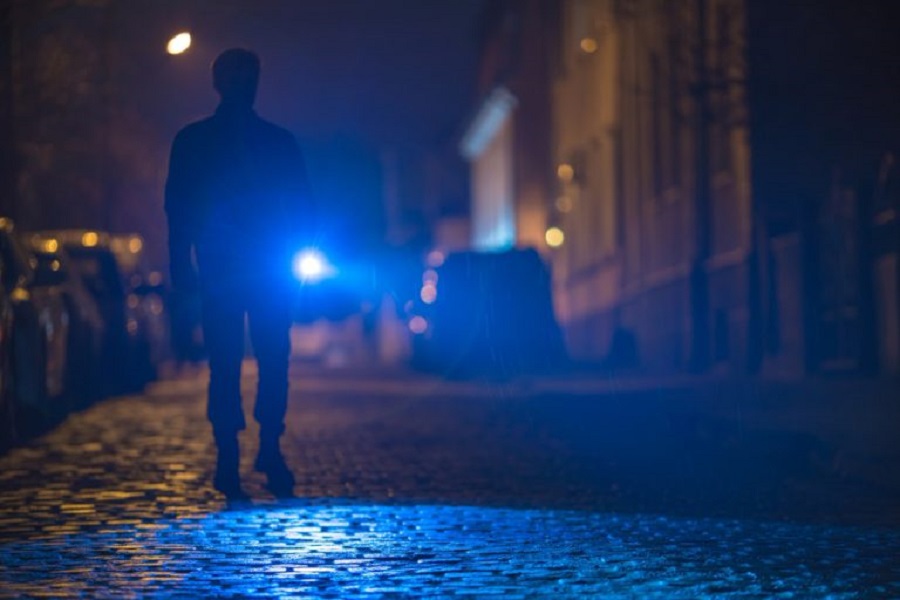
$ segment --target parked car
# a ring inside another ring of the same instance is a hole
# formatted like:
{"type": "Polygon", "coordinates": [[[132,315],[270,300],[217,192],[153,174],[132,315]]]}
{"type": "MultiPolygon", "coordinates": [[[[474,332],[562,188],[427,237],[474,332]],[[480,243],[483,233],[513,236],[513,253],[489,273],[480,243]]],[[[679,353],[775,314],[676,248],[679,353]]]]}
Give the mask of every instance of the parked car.
{"type": "MultiPolygon", "coordinates": [[[[13,339],[14,316],[13,301],[5,288],[0,284],[0,450],[10,445],[16,437],[17,414],[15,392],[13,384],[13,354],[14,350],[13,339]]],[[[3,278],[2,273],[2,260],[0,260],[0,282],[3,278]]]]}
{"type": "Polygon", "coordinates": [[[142,236],[136,233],[110,235],[110,247],[115,255],[126,288],[127,296],[128,321],[131,327],[137,326],[137,338],[142,345],[142,350],[145,354],[143,366],[149,379],[154,379],[160,363],[171,356],[169,313],[166,289],[162,273],[150,269],[145,259],[144,242],[142,236]]]}
{"type": "Polygon", "coordinates": [[[63,297],[69,316],[69,372],[67,378],[67,385],[77,403],[86,404],[98,399],[111,390],[103,375],[103,346],[107,327],[97,302],[73,267],[69,258],[57,239],[32,234],[24,236],[36,259],[35,280],[37,285],[58,286],[62,289],[63,297]]]}
{"type": "Polygon", "coordinates": [[[148,341],[142,337],[138,321],[128,301],[129,292],[125,273],[112,247],[112,235],[89,230],[39,231],[40,236],[57,240],[69,257],[69,262],[97,303],[106,325],[103,347],[104,365],[114,393],[138,390],[153,378],[153,369],[149,362],[148,341]]]}
{"type": "Polygon", "coordinates": [[[154,270],[145,275],[132,276],[130,290],[128,298],[129,318],[135,320],[138,325],[139,337],[146,341],[149,358],[149,367],[153,372],[151,376],[155,377],[156,370],[163,361],[172,357],[170,314],[167,289],[162,274],[154,270]]]}
{"type": "Polygon", "coordinates": [[[321,320],[336,323],[362,313],[362,308],[371,283],[364,269],[345,257],[326,256],[322,250],[315,248],[307,248],[300,251],[295,255],[292,266],[295,281],[294,296],[294,321],[299,324],[311,324],[321,320]]]}
{"type": "Polygon", "coordinates": [[[441,265],[423,272],[419,296],[407,304],[409,330],[413,335],[413,362],[415,366],[451,377],[483,376],[502,377],[553,371],[565,365],[567,360],[561,332],[553,312],[549,269],[535,250],[511,250],[506,252],[461,252],[449,254],[441,265]]]}
{"type": "Polygon", "coordinates": [[[11,220],[0,217],[0,283],[12,299],[13,321],[12,379],[19,417],[33,417],[38,420],[63,414],[67,411],[66,382],[69,354],[69,316],[60,286],[51,284],[45,285],[35,279],[36,260],[28,251],[16,233],[11,220]]]}

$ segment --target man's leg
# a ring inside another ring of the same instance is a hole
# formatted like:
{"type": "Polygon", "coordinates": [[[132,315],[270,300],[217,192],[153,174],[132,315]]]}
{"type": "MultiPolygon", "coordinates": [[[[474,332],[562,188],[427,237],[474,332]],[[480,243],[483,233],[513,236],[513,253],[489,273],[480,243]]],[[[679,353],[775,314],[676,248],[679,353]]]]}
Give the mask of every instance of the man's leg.
{"type": "Polygon", "coordinates": [[[224,295],[204,298],[203,307],[203,319],[204,339],[209,358],[210,376],[207,415],[212,426],[218,452],[216,473],[214,481],[215,487],[229,497],[243,496],[240,486],[238,432],[245,428],[245,420],[241,403],[240,379],[244,336],[244,308],[234,296],[224,295]]]}
{"type": "Polygon", "coordinates": [[[283,299],[270,296],[255,301],[251,306],[249,316],[251,338],[258,364],[259,381],[254,411],[254,416],[260,426],[260,448],[255,467],[267,475],[270,490],[277,495],[291,495],[294,483],[294,478],[284,461],[280,448],[280,437],[284,431],[288,392],[288,372],[290,349],[290,307],[283,299]]]}

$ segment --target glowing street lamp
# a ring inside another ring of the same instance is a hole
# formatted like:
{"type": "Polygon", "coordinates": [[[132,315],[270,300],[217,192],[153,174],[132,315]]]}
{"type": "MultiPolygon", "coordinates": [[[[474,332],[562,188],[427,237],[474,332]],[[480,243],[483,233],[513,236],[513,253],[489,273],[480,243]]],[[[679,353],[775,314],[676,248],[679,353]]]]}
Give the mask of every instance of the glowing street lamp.
{"type": "Polygon", "coordinates": [[[548,229],[545,233],[545,240],[548,246],[552,248],[559,248],[565,241],[565,235],[562,229],[554,226],[548,229]]]}
{"type": "Polygon", "coordinates": [[[190,33],[186,32],[181,32],[172,37],[167,44],[167,52],[171,55],[180,55],[187,51],[191,46],[192,38],[190,33]]]}

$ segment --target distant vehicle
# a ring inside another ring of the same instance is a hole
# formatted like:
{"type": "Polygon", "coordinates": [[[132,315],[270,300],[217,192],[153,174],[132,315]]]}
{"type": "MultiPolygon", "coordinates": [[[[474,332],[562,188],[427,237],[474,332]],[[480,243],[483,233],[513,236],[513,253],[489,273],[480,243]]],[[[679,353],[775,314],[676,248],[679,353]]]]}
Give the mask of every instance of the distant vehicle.
{"type": "Polygon", "coordinates": [[[317,248],[306,248],[296,254],[293,261],[293,274],[295,278],[293,316],[294,326],[291,331],[292,356],[303,361],[322,363],[331,366],[342,366],[364,354],[363,314],[367,296],[371,294],[371,276],[366,274],[366,269],[343,257],[336,259],[317,248]]]}
{"type": "Polygon", "coordinates": [[[107,326],[97,302],[71,264],[69,259],[58,240],[32,234],[24,236],[36,259],[35,274],[36,285],[57,286],[61,288],[69,316],[69,373],[67,385],[76,400],[84,405],[102,397],[108,389],[103,375],[104,345],[107,326]]]}
{"type": "Polygon", "coordinates": [[[413,337],[413,366],[451,377],[500,377],[551,372],[564,366],[567,359],[561,332],[553,312],[550,273],[539,254],[533,250],[512,250],[507,252],[461,252],[449,254],[440,264],[424,270],[419,295],[407,304],[408,325],[413,337]]]}
{"type": "MultiPolygon", "coordinates": [[[[113,236],[106,233],[88,230],[66,230],[37,232],[44,238],[57,240],[70,258],[70,262],[96,301],[107,327],[104,342],[104,365],[115,392],[136,391],[154,378],[155,370],[150,361],[149,341],[141,335],[140,325],[133,306],[129,306],[128,280],[130,265],[122,262],[113,249],[113,236]]],[[[136,242],[131,248],[137,253],[140,249],[136,242]]]]}
{"type": "Polygon", "coordinates": [[[322,250],[315,248],[306,248],[296,254],[292,264],[294,278],[299,285],[295,287],[296,298],[294,313],[294,321],[301,324],[308,324],[321,320],[336,322],[361,313],[367,282],[361,271],[346,261],[335,261],[334,257],[325,255],[322,250]]]}
{"type": "Polygon", "coordinates": [[[137,338],[146,345],[148,377],[155,378],[157,365],[171,356],[171,348],[169,314],[167,299],[168,295],[162,272],[149,270],[144,258],[144,240],[139,234],[138,233],[110,235],[110,246],[116,257],[128,293],[127,302],[129,323],[136,322],[138,329],[137,338]]]}
{"type": "Polygon", "coordinates": [[[46,285],[35,279],[36,260],[28,251],[16,233],[12,221],[0,217],[0,285],[8,292],[13,308],[13,384],[20,418],[25,413],[41,418],[63,414],[68,409],[65,397],[69,355],[69,316],[61,288],[57,285],[46,285]]]}

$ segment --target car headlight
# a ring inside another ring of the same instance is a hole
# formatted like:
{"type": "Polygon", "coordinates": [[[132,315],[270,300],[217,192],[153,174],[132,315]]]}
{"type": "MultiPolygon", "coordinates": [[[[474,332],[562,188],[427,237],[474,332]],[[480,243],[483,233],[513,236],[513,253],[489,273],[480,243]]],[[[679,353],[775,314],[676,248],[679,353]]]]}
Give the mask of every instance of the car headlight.
{"type": "Polygon", "coordinates": [[[322,252],[316,249],[306,249],[297,253],[294,257],[292,266],[294,275],[296,279],[305,284],[314,284],[331,277],[335,275],[335,270],[322,252]]]}

